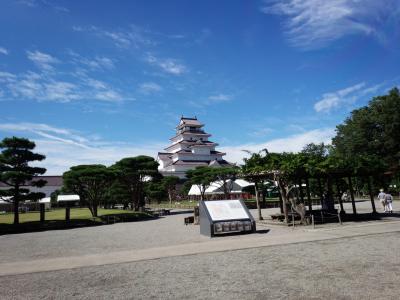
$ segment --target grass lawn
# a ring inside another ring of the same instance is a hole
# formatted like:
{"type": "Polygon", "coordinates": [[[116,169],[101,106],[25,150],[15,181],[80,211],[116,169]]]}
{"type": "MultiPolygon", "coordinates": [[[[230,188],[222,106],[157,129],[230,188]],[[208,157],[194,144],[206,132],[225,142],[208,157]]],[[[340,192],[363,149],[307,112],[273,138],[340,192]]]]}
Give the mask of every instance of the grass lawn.
{"type": "MultiPolygon", "coordinates": [[[[88,208],[71,208],[70,213],[70,219],[73,220],[93,220],[92,216],[88,208]]],[[[104,209],[98,208],[98,216],[117,215],[140,215],[140,213],[134,212],[129,210],[109,209],[104,209]]],[[[65,220],[65,209],[60,208],[45,212],[45,220],[48,221],[61,220],[65,220]]],[[[30,212],[26,213],[19,213],[20,223],[40,221],[40,212],[30,212]]],[[[6,214],[0,215],[0,224],[13,224],[14,214],[12,213],[8,213],[6,214]]],[[[101,218],[97,218],[93,221],[99,221],[101,218]]]]}

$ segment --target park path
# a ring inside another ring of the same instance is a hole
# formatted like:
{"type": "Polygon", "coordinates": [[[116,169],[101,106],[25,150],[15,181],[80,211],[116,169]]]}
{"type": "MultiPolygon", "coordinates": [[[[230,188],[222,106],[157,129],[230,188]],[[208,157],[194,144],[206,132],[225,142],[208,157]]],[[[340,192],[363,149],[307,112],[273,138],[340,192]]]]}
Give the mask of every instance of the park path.
{"type": "Polygon", "coordinates": [[[226,251],[290,244],[337,239],[379,234],[393,232],[400,232],[400,221],[387,221],[383,222],[355,223],[342,226],[314,229],[310,229],[299,227],[293,230],[287,230],[283,231],[279,234],[270,234],[267,229],[274,226],[259,224],[258,228],[259,233],[240,236],[234,238],[226,237],[220,237],[211,239],[207,239],[200,242],[173,245],[134,250],[82,255],[30,260],[5,263],[0,263],[0,276],[4,276],[22,274],[71,269],[84,267],[106,265],[157,259],[169,257],[183,256],[226,251]]]}

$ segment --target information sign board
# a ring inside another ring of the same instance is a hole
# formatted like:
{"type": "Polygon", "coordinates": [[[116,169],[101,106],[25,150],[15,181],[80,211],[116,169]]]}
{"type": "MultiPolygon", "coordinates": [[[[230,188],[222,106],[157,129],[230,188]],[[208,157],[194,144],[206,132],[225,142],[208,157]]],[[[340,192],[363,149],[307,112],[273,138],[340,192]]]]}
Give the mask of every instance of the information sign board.
{"type": "Polygon", "coordinates": [[[256,226],[254,219],[242,200],[225,200],[199,201],[200,233],[211,237],[218,235],[237,233],[246,233],[255,232],[256,226]]]}
{"type": "Polygon", "coordinates": [[[228,220],[235,219],[248,219],[249,217],[246,211],[243,207],[239,200],[221,200],[219,201],[206,201],[205,204],[207,208],[211,218],[214,221],[228,220]]]}

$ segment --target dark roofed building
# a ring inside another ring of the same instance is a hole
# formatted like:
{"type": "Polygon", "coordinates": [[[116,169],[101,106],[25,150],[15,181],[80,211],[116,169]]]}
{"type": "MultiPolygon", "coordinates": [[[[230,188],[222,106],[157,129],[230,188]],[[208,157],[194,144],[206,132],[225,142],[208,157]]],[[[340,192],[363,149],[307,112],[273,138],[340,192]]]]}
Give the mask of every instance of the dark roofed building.
{"type": "MultiPolygon", "coordinates": [[[[35,180],[39,179],[44,180],[47,182],[45,186],[40,188],[31,186],[29,182],[26,186],[26,187],[30,189],[33,192],[41,192],[45,194],[47,198],[48,197],[55,191],[61,189],[63,185],[63,180],[62,176],[38,176],[34,178],[35,180]]],[[[2,182],[0,182],[0,189],[8,189],[9,187],[5,184],[2,182]]]]}

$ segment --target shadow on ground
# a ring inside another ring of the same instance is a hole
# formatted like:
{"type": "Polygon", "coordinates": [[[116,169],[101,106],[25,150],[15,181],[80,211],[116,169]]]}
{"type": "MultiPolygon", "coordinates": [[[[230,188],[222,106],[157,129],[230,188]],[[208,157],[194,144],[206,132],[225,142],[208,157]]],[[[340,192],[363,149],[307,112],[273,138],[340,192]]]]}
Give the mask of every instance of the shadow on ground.
{"type": "Polygon", "coordinates": [[[76,228],[105,225],[126,222],[148,221],[153,220],[158,218],[148,213],[136,213],[134,214],[112,214],[90,219],[72,219],[68,222],[64,220],[50,220],[42,222],[38,221],[27,222],[16,225],[12,224],[0,224],[0,235],[11,234],[45,231],[54,230],[64,230],[76,228]]]}

